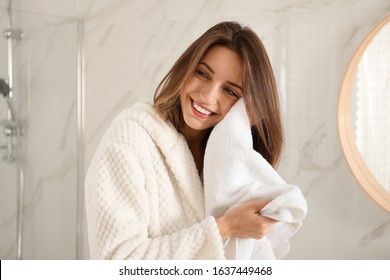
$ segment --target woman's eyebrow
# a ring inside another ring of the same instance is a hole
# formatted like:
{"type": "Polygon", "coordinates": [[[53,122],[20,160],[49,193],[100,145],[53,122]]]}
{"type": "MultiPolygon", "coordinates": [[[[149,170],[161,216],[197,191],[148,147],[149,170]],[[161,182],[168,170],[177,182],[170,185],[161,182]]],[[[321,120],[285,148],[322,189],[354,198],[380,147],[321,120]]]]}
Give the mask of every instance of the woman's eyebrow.
{"type": "Polygon", "coordinates": [[[215,74],[214,70],[205,62],[201,61],[203,62],[198,63],[203,65],[213,74],[215,74]]]}
{"type": "MultiPolygon", "coordinates": [[[[206,63],[207,62],[202,61],[198,64],[204,65],[212,74],[215,74],[214,70],[206,63]]],[[[233,82],[229,81],[227,81],[227,83],[241,90],[242,91],[243,91],[242,87],[239,85],[233,82]]]]}
{"type": "Polygon", "coordinates": [[[241,90],[242,91],[243,91],[242,87],[239,85],[235,83],[228,81],[227,82],[227,83],[234,87],[235,87],[241,90]]]}

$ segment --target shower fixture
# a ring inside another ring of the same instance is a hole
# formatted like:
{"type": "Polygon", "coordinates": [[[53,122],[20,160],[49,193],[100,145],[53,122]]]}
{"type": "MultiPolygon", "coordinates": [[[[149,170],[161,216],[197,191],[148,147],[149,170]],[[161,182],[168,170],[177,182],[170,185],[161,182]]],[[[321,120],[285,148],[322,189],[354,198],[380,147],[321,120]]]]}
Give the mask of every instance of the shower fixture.
{"type": "Polygon", "coordinates": [[[12,0],[8,0],[7,21],[6,23],[7,27],[3,34],[7,41],[8,67],[8,80],[0,79],[0,93],[5,99],[8,105],[7,118],[0,121],[0,123],[4,128],[4,134],[6,138],[6,144],[0,147],[0,149],[5,149],[5,154],[2,160],[15,165],[17,173],[17,183],[16,181],[17,197],[16,246],[16,255],[17,259],[22,259],[23,237],[23,218],[24,184],[24,173],[22,161],[20,153],[21,145],[22,127],[13,102],[13,41],[21,39],[23,34],[21,31],[12,28],[12,7],[11,9],[12,0]]]}
{"type": "Polygon", "coordinates": [[[3,34],[5,38],[8,38],[20,40],[23,36],[23,32],[21,30],[17,29],[8,29],[4,30],[3,34]]]}
{"type": "Polygon", "coordinates": [[[7,105],[8,103],[9,116],[7,120],[2,120],[1,123],[4,127],[4,133],[7,137],[15,135],[20,136],[22,132],[21,126],[18,118],[17,115],[13,101],[10,94],[11,93],[11,89],[8,84],[4,79],[0,79],[0,94],[4,96],[6,99],[7,105]]]}
{"type": "Polygon", "coordinates": [[[10,92],[10,88],[6,81],[4,79],[0,79],[0,92],[4,97],[8,97],[10,92]]]}

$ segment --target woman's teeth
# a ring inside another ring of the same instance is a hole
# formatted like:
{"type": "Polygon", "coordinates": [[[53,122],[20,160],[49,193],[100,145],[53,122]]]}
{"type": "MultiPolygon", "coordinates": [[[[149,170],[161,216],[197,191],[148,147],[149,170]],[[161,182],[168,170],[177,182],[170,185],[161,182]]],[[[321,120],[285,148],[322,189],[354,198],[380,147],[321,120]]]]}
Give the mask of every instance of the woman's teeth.
{"type": "Polygon", "coordinates": [[[197,104],[198,103],[193,102],[194,106],[195,109],[199,112],[206,115],[210,115],[213,113],[211,112],[210,112],[204,109],[197,104]]]}

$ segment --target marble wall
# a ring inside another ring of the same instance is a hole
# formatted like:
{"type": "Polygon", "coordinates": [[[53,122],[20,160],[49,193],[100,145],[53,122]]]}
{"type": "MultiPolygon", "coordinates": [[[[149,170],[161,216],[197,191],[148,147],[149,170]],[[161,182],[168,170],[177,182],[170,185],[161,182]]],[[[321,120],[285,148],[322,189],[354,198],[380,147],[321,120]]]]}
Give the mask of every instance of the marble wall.
{"type": "MultiPolygon", "coordinates": [[[[14,2],[13,29],[22,29],[24,38],[14,42],[13,48],[14,58],[14,85],[13,92],[15,105],[23,130],[21,153],[21,164],[24,174],[25,186],[23,240],[23,259],[75,259],[76,215],[77,138],[76,108],[77,94],[77,25],[73,22],[54,15],[26,12],[19,8],[26,1],[14,2]]],[[[15,165],[0,160],[1,199],[0,226],[1,233],[0,250],[0,259],[16,259],[16,184],[17,177],[15,165]]],[[[6,39],[1,36],[1,74],[1,78],[8,78],[7,65],[7,52],[6,39]]],[[[7,106],[3,99],[0,99],[0,119],[7,119],[7,106]]],[[[5,22],[8,15],[3,8],[0,12],[2,32],[6,27],[5,22]]],[[[0,145],[6,142],[5,136],[1,132],[0,145]]],[[[1,158],[5,154],[5,150],[1,150],[1,158]]]]}
{"type": "MultiPolygon", "coordinates": [[[[252,27],[260,36],[269,52],[280,92],[286,139],[283,160],[278,170],[285,180],[302,188],[309,205],[308,215],[301,229],[291,240],[291,249],[288,259],[390,259],[390,215],[377,205],[366,195],[353,176],[344,158],[339,141],[337,126],[337,107],[339,90],[344,73],[354,52],[367,33],[390,12],[390,3],[386,0],[347,0],[343,1],[321,0],[284,0],[280,1],[236,0],[186,1],[176,0],[80,0],[67,1],[38,0],[13,0],[15,27],[23,29],[26,35],[17,45],[17,76],[19,91],[18,104],[27,128],[24,145],[27,177],[26,186],[25,257],[34,259],[75,259],[77,174],[76,68],[77,27],[76,18],[84,21],[85,73],[85,122],[84,155],[86,168],[103,134],[114,117],[123,109],[139,101],[151,102],[155,88],[174,62],[190,43],[216,22],[227,20],[235,20],[252,27]]],[[[1,194],[0,231],[0,258],[14,258],[15,241],[15,180],[14,167],[0,161],[1,194]]],[[[0,0],[0,22],[3,30],[7,1],[0,0]]],[[[4,39],[0,39],[0,57],[4,62],[6,49],[4,39]]],[[[5,102],[0,101],[0,119],[5,118],[5,102]]],[[[6,76],[6,67],[1,63],[0,76],[6,76]]],[[[85,242],[82,258],[89,258],[85,242]]],[[[5,140],[4,135],[0,134],[0,146],[5,140]]]]}

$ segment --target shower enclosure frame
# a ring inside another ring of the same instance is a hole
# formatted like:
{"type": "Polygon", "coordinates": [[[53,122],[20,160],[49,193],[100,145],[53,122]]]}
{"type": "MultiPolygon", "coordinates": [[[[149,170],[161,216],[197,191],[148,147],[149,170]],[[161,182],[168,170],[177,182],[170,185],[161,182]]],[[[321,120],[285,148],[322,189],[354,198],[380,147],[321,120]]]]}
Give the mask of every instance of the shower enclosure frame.
{"type": "MultiPolygon", "coordinates": [[[[13,90],[14,80],[13,69],[14,65],[13,48],[13,41],[22,39],[23,34],[21,30],[13,29],[12,14],[12,0],[9,0],[7,10],[7,25],[3,34],[7,41],[7,66],[8,74],[7,83],[9,87],[9,93],[6,99],[8,106],[6,125],[13,124],[11,130],[7,130],[8,127],[4,127],[4,131],[10,131],[11,133],[6,134],[7,142],[11,143],[13,155],[13,161],[9,160],[10,163],[15,163],[17,174],[16,183],[17,191],[16,252],[16,258],[20,260],[23,259],[23,234],[24,200],[24,187],[25,189],[23,158],[21,151],[23,131],[20,120],[18,118],[18,114],[13,102],[14,94],[13,90]],[[12,146],[14,135],[16,144],[12,146]]],[[[83,259],[83,237],[84,215],[84,194],[83,190],[84,176],[84,114],[85,92],[85,62],[84,39],[84,19],[75,19],[75,23],[77,27],[77,56],[76,60],[77,84],[77,150],[76,208],[75,255],[75,259],[83,259]]],[[[9,149],[6,153],[10,154],[9,149]]]]}
{"type": "Polygon", "coordinates": [[[8,93],[3,95],[5,96],[8,107],[7,114],[7,120],[2,122],[4,129],[4,133],[7,139],[7,143],[5,147],[7,155],[3,158],[10,163],[15,163],[17,176],[17,215],[16,238],[16,257],[20,260],[23,256],[22,252],[23,246],[23,225],[24,181],[24,172],[20,154],[21,146],[22,129],[20,121],[13,102],[13,40],[21,40],[23,35],[21,30],[13,29],[12,20],[12,0],[9,0],[8,4],[7,13],[6,28],[3,34],[7,41],[7,64],[8,76],[7,81],[8,89],[8,93]],[[13,140],[14,136],[16,138],[15,145],[13,140]]]}

